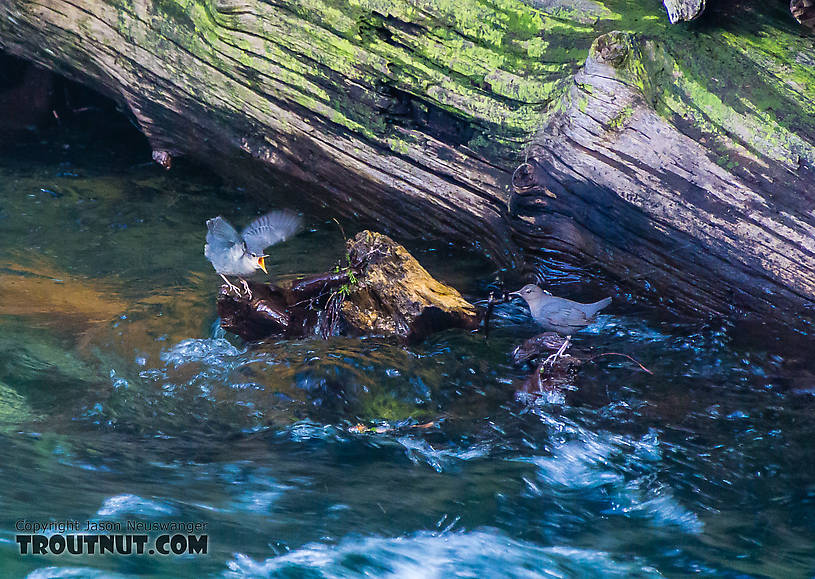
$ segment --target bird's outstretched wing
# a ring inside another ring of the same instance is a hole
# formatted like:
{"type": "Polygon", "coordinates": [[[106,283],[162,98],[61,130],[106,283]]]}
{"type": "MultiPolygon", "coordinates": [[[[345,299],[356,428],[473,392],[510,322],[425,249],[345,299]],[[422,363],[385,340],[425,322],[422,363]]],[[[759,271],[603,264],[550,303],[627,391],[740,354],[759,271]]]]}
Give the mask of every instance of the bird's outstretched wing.
{"type": "Polygon", "coordinates": [[[207,243],[220,246],[230,246],[238,243],[242,243],[242,239],[232,225],[220,216],[207,220],[206,224],[208,229],[207,236],[207,243]]]}
{"type": "Polygon", "coordinates": [[[297,233],[301,229],[302,221],[298,215],[290,211],[283,210],[271,212],[255,220],[243,231],[242,236],[248,251],[257,254],[261,254],[265,248],[285,240],[297,233]]]}
{"type": "Polygon", "coordinates": [[[206,222],[207,228],[206,243],[204,247],[204,255],[212,262],[217,272],[222,269],[232,261],[239,258],[244,252],[243,241],[235,229],[225,220],[219,216],[206,222]]]}

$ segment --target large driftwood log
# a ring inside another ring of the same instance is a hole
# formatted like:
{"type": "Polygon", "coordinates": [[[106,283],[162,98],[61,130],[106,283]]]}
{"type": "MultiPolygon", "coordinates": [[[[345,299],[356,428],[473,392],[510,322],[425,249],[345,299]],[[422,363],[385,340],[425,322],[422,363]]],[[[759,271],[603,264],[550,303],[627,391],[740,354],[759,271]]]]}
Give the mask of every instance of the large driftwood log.
{"type": "MultiPolygon", "coordinates": [[[[815,189],[810,159],[792,153],[772,137],[758,143],[752,135],[780,130],[779,121],[742,115],[731,134],[720,134],[715,146],[702,134],[684,134],[691,119],[711,123],[717,119],[716,104],[704,105],[694,101],[697,80],[687,77],[658,41],[643,41],[623,33],[612,33],[598,38],[584,67],[530,149],[529,164],[521,178],[522,193],[516,203],[518,213],[537,223],[542,245],[590,256],[621,278],[641,280],[644,286],[686,302],[689,307],[718,309],[719,304],[774,315],[795,313],[802,304],[812,305],[815,294],[815,189]],[[721,157],[712,157],[706,147],[720,146],[721,157]],[[661,115],[654,110],[653,103],[665,108],[661,115]]],[[[801,139],[798,150],[811,156],[811,145],[801,139]]]]}
{"type": "Polygon", "coordinates": [[[717,3],[706,10],[706,27],[689,34],[670,25],[658,3],[579,0],[344,1],[170,0],[7,0],[0,3],[0,47],[100,89],[128,109],[164,163],[179,154],[194,157],[268,195],[270,180],[291,190],[290,204],[301,199],[387,226],[393,234],[431,234],[474,244],[504,265],[543,258],[548,267],[589,265],[665,302],[721,313],[737,308],[789,321],[815,304],[815,250],[812,245],[815,150],[815,45],[782,5],[756,1],[717,3]],[[626,33],[605,35],[588,50],[597,37],[617,27],[626,33]]]}

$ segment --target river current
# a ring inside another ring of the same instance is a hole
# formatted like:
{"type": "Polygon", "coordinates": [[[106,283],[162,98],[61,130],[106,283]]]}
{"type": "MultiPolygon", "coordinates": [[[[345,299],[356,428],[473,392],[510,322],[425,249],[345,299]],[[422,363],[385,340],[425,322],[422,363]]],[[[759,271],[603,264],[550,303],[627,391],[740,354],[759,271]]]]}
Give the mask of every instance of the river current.
{"type": "MultiPolygon", "coordinates": [[[[529,370],[511,365],[512,347],[537,332],[523,304],[498,305],[490,335],[449,330],[411,347],[383,339],[273,340],[251,346],[219,330],[214,301],[220,282],[202,253],[206,219],[220,214],[239,225],[276,206],[264,204],[196,168],[182,165],[168,172],[149,161],[149,149],[125,127],[101,122],[30,132],[0,146],[0,567],[3,577],[656,577],[665,576],[806,577],[815,571],[815,420],[815,368],[809,336],[678,315],[621,293],[590,329],[576,337],[576,347],[633,355],[653,372],[651,376],[620,357],[586,364],[570,385],[542,397],[521,393],[529,370]],[[19,555],[20,524],[68,520],[151,524],[170,521],[206,523],[207,555],[19,555]]],[[[434,276],[458,288],[470,301],[483,301],[505,273],[466,249],[431,241],[401,240],[434,276]]],[[[271,275],[285,277],[330,270],[343,256],[343,237],[335,222],[306,216],[307,231],[270,252],[271,275]]],[[[578,299],[601,299],[613,284],[578,284],[565,272],[551,271],[549,291],[578,299]]],[[[343,220],[348,235],[359,228],[343,220]]]]}

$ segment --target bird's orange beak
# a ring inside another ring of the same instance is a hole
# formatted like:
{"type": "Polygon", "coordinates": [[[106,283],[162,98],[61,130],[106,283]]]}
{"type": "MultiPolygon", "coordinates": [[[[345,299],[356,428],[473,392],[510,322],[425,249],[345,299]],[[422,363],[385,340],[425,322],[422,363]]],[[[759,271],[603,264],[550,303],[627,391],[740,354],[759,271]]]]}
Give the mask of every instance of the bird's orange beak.
{"type": "Polygon", "coordinates": [[[268,272],[265,265],[265,257],[267,256],[260,256],[257,263],[260,268],[268,275],[268,272]]]}

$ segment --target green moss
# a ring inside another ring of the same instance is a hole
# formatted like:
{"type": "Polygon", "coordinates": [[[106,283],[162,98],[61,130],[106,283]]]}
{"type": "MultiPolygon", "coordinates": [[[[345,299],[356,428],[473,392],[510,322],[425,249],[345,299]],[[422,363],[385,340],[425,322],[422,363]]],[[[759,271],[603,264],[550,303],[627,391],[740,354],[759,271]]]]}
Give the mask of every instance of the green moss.
{"type": "MultiPolygon", "coordinates": [[[[748,49],[731,50],[732,45],[750,44],[749,35],[735,37],[727,33],[698,35],[693,38],[668,34],[662,40],[650,39],[624,32],[614,32],[599,39],[591,49],[596,55],[600,52],[612,60],[619,76],[627,83],[637,87],[647,102],[667,120],[681,119],[680,125],[690,123],[695,129],[729,145],[730,150],[745,149],[758,157],[771,159],[796,170],[801,158],[815,163],[815,149],[810,138],[803,136],[815,134],[814,99],[796,92],[800,86],[809,86],[811,71],[801,70],[793,83],[780,75],[761,74],[769,65],[755,66],[755,60],[774,58],[775,67],[781,66],[778,54],[788,49],[775,49],[776,57],[770,57],[755,45],[748,49]]],[[[613,130],[623,127],[629,115],[620,116],[610,121],[609,126],[613,130]]],[[[735,168],[728,159],[723,166],[735,168]]]]}
{"type": "MultiPolygon", "coordinates": [[[[467,146],[499,156],[516,155],[558,106],[568,82],[589,53],[594,38],[618,28],[611,38],[623,46],[617,73],[637,87],[649,104],[668,120],[680,117],[702,132],[730,140],[750,151],[791,165],[799,159],[815,159],[811,144],[815,130],[815,68],[805,56],[811,53],[811,40],[801,36],[786,14],[763,10],[746,19],[722,9],[703,26],[671,26],[660,3],[647,0],[605,0],[597,3],[591,14],[560,9],[539,10],[522,0],[297,0],[278,4],[254,3],[252,16],[217,11],[214,0],[154,0],[148,22],[140,22],[128,1],[107,0],[119,9],[118,31],[160,56],[169,42],[191,54],[188,62],[163,62],[168,80],[184,90],[198,85],[204,75],[212,88],[212,110],[246,110],[248,115],[286,127],[288,121],[276,102],[289,102],[405,155],[414,144],[406,139],[399,118],[370,113],[383,103],[388,109],[392,91],[410,94],[413,107],[425,102],[470,125],[474,135],[467,146]]],[[[633,112],[628,106],[608,123],[611,130],[623,128],[633,112]]],[[[593,88],[583,83],[577,106],[586,111],[593,88]]]]}
{"type": "Polygon", "coordinates": [[[405,155],[409,154],[411,150],[411,143],[403,139],[398,138],[394,136],[390,136],[392,137],[388,137],[387,142],[390,149],[395,153],[405,155]]]}
{"type": "Polygon", "coordinates": [[[632,117],[634,113],[634,109],[629,105],[620,110],[618,114],[613,118],[609,121],[608,125],[611,130],[619,130],[625,127],[628,120],[632,117]]]}

